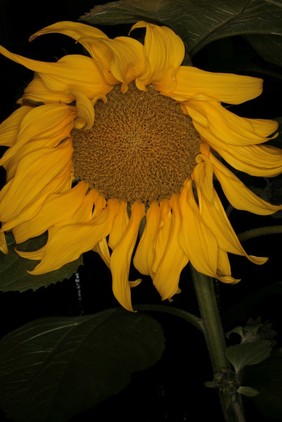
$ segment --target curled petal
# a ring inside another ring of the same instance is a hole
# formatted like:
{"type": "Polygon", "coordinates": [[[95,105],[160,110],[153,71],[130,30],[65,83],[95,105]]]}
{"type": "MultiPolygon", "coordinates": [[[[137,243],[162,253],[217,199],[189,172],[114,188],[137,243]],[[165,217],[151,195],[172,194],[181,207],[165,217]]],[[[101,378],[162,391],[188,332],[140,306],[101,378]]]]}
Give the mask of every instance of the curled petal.
{"type": "Polygon", "coordinates": [[[147,67],[143,75],[137,78],[136,83],[137,87],[142,90],[145,90],[148,84],[155,84],[160,91],[164,89],[171,90],[174,86],[173,76],[175,71],[183,61],[185,52],[184,44],[180,37],[173,32],[170,28],[164,26],[160,26],[142,21],[138,21],[131,29],[131,31],[138,28],[146,28],[145,43],[144,43],[146,59],[147,59],[147,67]]]}
{"type": "Polygon", "coordinates": [[[77,22],[67,21],[61,21],[56,23],[55,23],[41,29],[33,34],[29,39],[29,41],[32,41],[39,36],[46,34],[54,33],[58,33],[66,35],[78,41],[82,37],[104,38],[108,38],[106,34],[102,31],[92,26],[77,22]]]}

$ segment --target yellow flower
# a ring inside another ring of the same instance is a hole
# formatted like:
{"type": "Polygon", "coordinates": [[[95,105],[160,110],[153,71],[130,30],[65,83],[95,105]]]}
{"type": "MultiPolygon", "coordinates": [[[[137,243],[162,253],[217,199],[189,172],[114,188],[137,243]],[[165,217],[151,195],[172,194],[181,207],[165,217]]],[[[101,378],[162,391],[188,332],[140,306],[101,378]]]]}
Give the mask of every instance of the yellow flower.
{"type": "Polygon", "coordinates": [[[41,249],[33,252],[17,251],[21,256],[40,261],[30,274],[40,274],[55,270],[90,250],[97,251],[112,271],[113,294],[124,308],[132,310],[130,288],[139,282],[128,282],[131,261],[141,274],[149,275],[163,300],[172,298],[179,290],[178,284],[182,269],[190,262],[196,270],[227,283],[234,283],[228,257],[229,253],[245,256],[256,264],[263,264],[267,259],[247,255],[233,230],[213,183],[216,178],[228,200],[235,208],[262,215],[274,213],[282,208],[268,203],[254,194],[223,164],[223,160],[238,170],[256,176],[270,177],[280,174],[282,169],[282,154],[280,149],[263,144],[276,136],[277,122],[269,120],[242,118],[231,113],[222,103],[237,104],[253,99],[262,93],[262,79],[232,74],[214,73],[183,65],[184,43],[170,28],[139,21],[131,29],[145,28],[144,45],[130,36],[110,39],[102,31],[82,23],[60,22],[44,28],[31,37],[56,32],[70,36],[83,45],[90,55],[66,55],[56,62],[47,63],[25,58],[0,47],[3,55],[35,72],[34,78],[26,88],[16,111],[0,125],[0,144],[8,147],[0,162],[6,171],[7,182],[0,193],[1,249],[6,252],[4,233],[11,230],[18,244],[48,231],[48,241],[41,249]]]}

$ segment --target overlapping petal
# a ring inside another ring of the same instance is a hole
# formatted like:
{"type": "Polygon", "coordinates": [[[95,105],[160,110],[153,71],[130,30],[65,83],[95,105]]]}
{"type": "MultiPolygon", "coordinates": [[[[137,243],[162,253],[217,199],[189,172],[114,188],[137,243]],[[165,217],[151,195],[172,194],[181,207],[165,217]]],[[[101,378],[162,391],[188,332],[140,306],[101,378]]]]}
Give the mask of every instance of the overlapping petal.
{"type": "MultiPolygon", "coordinates": [[[[16,141],[6,152],[0,160],[0,165],[5,166],[6,162],[11,160],[23,146],[34,141],[46,141],[39,145],[42,147],[53,147],[69,136],[74,124],[76,113],[75,109],[63,104],[50,104],[32,108],[23,106],[14,113],[15,123],[11,129],[14,130],[10,133],[15,137],[16,141]]],[[[12,120],[9,121],[13,124],[12,120]]]]}
{"type": "Polygon", "coordinates": [[[31,219],[24,222],[13,229],[13,233],[16,243],[21,243],[31,238],[41,235],[51,227],[55,225],[63,225],[74,222],[74,217],[77,210],[82,206],[86,206],[84,198],[90,186],[85,182],[80,182],[77,186],[67,192],[54,194],[48,197],[45,201],[39,212],[31,219]]]}
{"type": "Polygon", "coordinates": [[[29,106],[22,106],[16,110],[5,120],[0,124],[0,145],[4,146],[11,147],[17,142],[17,138],[20,126],[24,117],[33,109],[29,106]]]}
{"type": "Polygon", "coordinates": [[[206,137],[208,132],[212,134],[217,138],[226,144],[230,144],[234,146],[246,146],[263,143],[275,137],[278,127],[278,122],[268,119],[253,119],[241,117],[236,115],[225,108],[220,103],[212,101],[211,102],[201,101],[189,101],[182,105],[197,125],[197,130],[202,134],[205,139],[210,140],[206,137]],[[204,132],[200,131],[202,126],[205,130],[204,132]]]}
{"type": "Polygon", "coordinates": [[[183,61],[185,52],[184,44],[180,37],[173,32],[170,28],[164,26],[160,26],[142,21],[140,21],[131,27],[131,31],[138,28],[145,28],[146,32],[144,45],[147,64],[146,70],[143,75],[136,79],[136,84],[139,89],[144,90],[148,84],[154,84],[161,92],[164,90],[171,90],[174,86],[174,74],[183,61]]]}
{"type": "Polygon", "coordinates": [[[66,188],[66,184],[69,186],[71,182],[71,163],[72,147],[70,142],[65,142],[56,149],[48,148],[44,148],[35,151],[24,157],[19,164],[15,177],[8,182],[3,188],[0,193],[0,220],[5,222],[1,230],[7,230],[15,225],[32,218],[40,208],[48,195],[52,193],[61,192],[66,188]]]}
{"type": "Polygon", "coordinates": [[[18,251],[19,255],[28,259],[41,260],[41,262],[29,273],[34,274],[40,274],[52,271],[57,269],[68,263],[80,258],[81,254],[92,249],[96,244],[110,233],[114,218],[118,210],[119,205],[116,199],[109,200],[106,208],[98,216],[88,223],[72,224],[67,224],[63,226],[55,226],[49,229],[48,240],[45,246],[39,250],[34,252],[30,252],[18,251]],[[72,239],[67,248],[65,246],[65,239],[72,239]]]}

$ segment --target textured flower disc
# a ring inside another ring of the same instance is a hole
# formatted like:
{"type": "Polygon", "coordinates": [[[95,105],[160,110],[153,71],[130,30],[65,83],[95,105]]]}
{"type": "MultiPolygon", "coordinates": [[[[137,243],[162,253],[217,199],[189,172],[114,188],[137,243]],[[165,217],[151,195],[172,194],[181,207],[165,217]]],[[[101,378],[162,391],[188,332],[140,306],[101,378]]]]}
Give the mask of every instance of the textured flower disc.
{"type": "Polygon", "coordinates": [[[190,177],[195,165],[195,156],[199,153],[200,139],[199,135],[194,128],[189,117],[183,114],[179,104],[170,98],[162,95],[152,88],[145,92],[139,90],[131,84],[128,90],[124,95],[120,90],[120,86],[116,86],[107,97],[107,102],[98,101],[95,106],[95,121],[93,127],[89,130],[73,130],[73,137],[74,153],[73,157],[75,177],[88,182],[108,199],[113,197],[130,202],[138,201],[149,202],[166,198],[170,198],[173,193],[179,192],[185,180],[190,177]]]}

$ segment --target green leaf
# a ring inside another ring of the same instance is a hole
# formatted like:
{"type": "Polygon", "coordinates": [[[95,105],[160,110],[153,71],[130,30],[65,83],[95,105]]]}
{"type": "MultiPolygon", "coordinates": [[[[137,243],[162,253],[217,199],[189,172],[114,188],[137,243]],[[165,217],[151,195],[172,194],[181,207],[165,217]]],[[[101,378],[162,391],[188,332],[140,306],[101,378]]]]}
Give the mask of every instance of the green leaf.
{"type": "Polygon", "coordinates": [[[160,326],[156,320],[144,314],[128,312],[122,309],[111,309],[91,316],[64,318],[46,318],[37,320],[24,326],[4,337],[0,343],[0,406],[8,416],[17,422],[65,422],[71,417],[93,407],[108,397],[120,391],[129,383],[133,372],[140,371],[152,366],[161,356],[164,349],[164,337],[160,326]]]}
{"type": "MultiPolygon", "coordinates": [[[[77,260],[67,264],[61,268],[55,271],[40,275],[31,275],[26,271],[34,268],[38,261],[33,261],[22,258],[15,251],[15,247],[17,246],[11,233],[7,235],[7,243],[9,250],[8,254],[4,254],[0,253],[0,291],[17,291],[36,290],[41,287],[46,287],[52,284],[71,277],[82,263],[82,256],[77,260]]],[[[26,250],[35,250],[41,248],[46,241],[46,235],[37,237],[21,244],[19,249],[26,250]]]]}
{"type": "Polygon", "coordinates": [[[254,397],[258,395],[259,393],[259,391],[251,387],[245,386],[240,386],[238,390],[238,394],[239,393],[242,395],[249,397],[254,397]]]}
{"type": "Polygon", "coordinates": [[[262,417],[260,420],[282,421],[282,399],[281,401],[282,393],[282,350],[275,350],[268,359],[262,362],[257,365],[248,367],[245,372],[244,382],[253,386],[261,393],[253,399],[253,405],[262,417]]]}
{"type": "MultiPolygon", "coordinates": [[[[281,46],[282,42],[281,36],[272,34],[271,35],[265,34],[253,34],[255,35],[250,35],[244,36],[247,40],[264,59],[269,62],[277,65],[282,67],[282,50],[281,46]]],[[[281,73],[277,72],[276,76],[281,78],[281,73]]]]}
{"type": "Polygon", "coordinates": [[[226,356],[229,361],[233,366],[237,374],[246,366],[250,365],[254,365],[259,363],[266,359],[270,354],[273,347],[271,341],[265,340],[260,340],[254,342],[237,344],[229,347],[226,350],[226,356]]]}
{"type": "Polygon", "coordinates": [[[96,6],[89,12],[81,16],[81,20],[93,25],[114,25],[128,23],[133,23],[139,20],[151,21],[163,25],[169,26],[174,29],[187,44],[187,50],[191,57],[201,50],[204,46],[218,39],[238,35],[254,35],[261,34],[274,35],[273,41],[280,56],[282,31],[281,20],[281,11],[282,5],[279,1],[263,0],[238,0],[234,1],[226,0],[214,0],[209,2],[203,0],[121,0],[96,6]]]}

